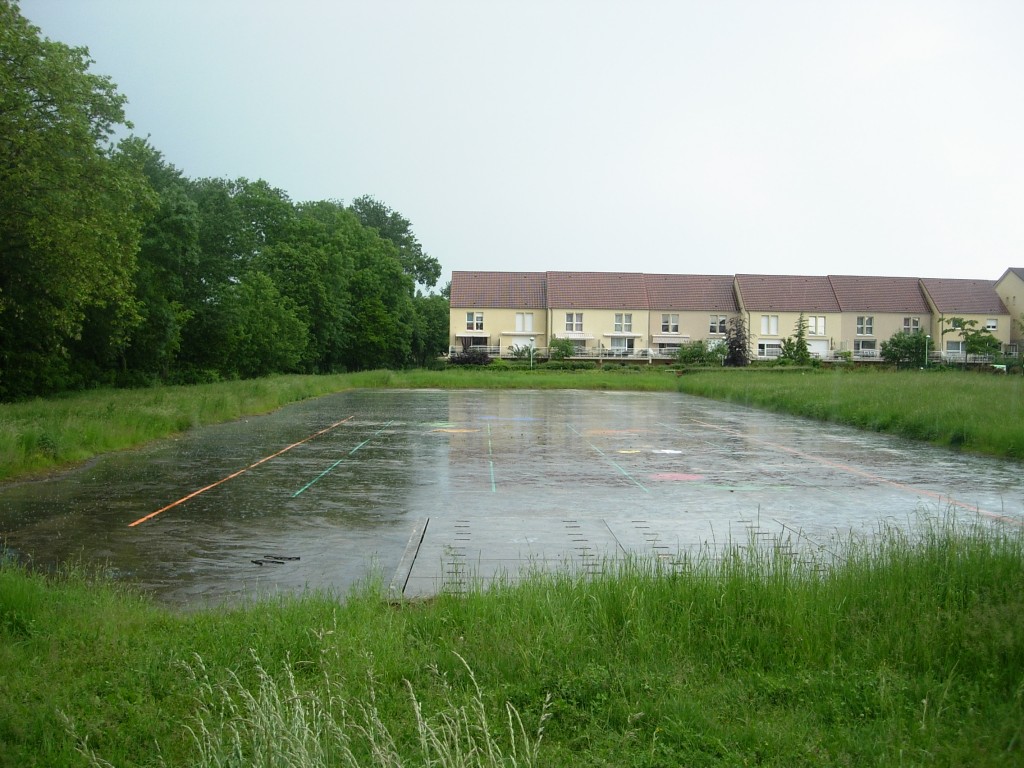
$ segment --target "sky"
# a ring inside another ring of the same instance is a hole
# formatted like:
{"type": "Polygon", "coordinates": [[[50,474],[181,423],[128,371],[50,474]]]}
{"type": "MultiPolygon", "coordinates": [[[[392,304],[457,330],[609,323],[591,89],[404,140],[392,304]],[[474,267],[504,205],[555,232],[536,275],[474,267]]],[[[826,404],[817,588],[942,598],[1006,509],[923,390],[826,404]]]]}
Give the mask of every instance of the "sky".
{"type": "Polygon", "coordinates": [[[89,48],[94,73],[109,76],[128,99],[127,117],[163,156],[189,178],[263,179],[297,202],[372,196],[407,217],[424,249],[442,264],[442,286],[453,270],[578,271],[721,274],[840,274],[998,279],[1008,267],[1024,267],[1024,9],[1021,1],[647,0],[20,0],[21,13],[53,40],[89,48]]]}

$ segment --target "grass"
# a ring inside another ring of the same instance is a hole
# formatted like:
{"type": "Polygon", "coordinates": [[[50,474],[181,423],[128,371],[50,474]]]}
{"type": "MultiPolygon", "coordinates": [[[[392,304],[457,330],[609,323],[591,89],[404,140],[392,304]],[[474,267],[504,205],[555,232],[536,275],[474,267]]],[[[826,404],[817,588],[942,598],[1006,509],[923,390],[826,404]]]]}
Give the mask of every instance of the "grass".
{"type": "Polygon", "coordinates": [[[608,564],[605,572],[583,579],[568,573],[539,573],[526,581],[393,606],[372,583],[347,598],[315,594],[181,615],[158,607],[120,587],[75,570],[48,579],[8,564],[0,567],[0,766],[166,765],[641,766],[1020,765],[1024,759],[1024,534],[1017,528],[957,524],[951,517],[925,518],[908,533],[883,528],[873,540],[844,540],[826,564],[779,546],[768,550],[736,545],[721,558],[698,554],[671,566],[640,560],[608,564]]]}
{"type": "Polygon", "coordinates": [[[971,452],[1021,460],[1024,456],[1024,377],[956,371],[911,371],[816,369],[795,370],[778,369],[718,370],[688,373],[679,379],[680,392],[882,432],[971,452]]]}

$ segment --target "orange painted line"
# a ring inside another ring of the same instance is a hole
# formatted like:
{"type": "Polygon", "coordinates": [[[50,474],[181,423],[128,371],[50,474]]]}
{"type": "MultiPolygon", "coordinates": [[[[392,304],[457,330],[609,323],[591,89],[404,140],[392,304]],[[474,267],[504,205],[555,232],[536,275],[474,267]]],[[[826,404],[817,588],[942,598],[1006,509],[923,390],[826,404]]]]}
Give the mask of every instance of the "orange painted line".
{"type": "Polygon", "coordinates": [[[1024,525],[1020,520],[985,510],[976,505],[972,505],[957,501],[944,494],[886,479],[861,469],[802,452],[784,445],[753,437],[742,432],[691,418],[690,421],[697,424],[775,448],[801,458],[854,474],[897,489],[917,495],[925,496],[961,509],[977,513],[998,521],[1018,525],[1024,525]]]}
{"type": "Polygon", "coordinates": [[[134,527],[151,519],[166,511],[175,507],[250,470],[294,448],[330,431],[354,418],[354,414],[319,431],[268,456],[213,483],[195,491],[129,524],[129,527],[134,527]]]}

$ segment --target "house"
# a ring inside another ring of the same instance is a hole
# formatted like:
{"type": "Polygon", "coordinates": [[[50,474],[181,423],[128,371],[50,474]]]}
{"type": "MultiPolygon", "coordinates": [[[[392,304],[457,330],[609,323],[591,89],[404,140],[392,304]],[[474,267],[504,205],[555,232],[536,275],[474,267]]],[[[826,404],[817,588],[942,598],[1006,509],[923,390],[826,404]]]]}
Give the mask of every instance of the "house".
{"type": "Polygon", "coordinates": [[[650,326],[648,332],[651,347],[656,356],[674,356],[682,344],[700,340],[716,343],[723,341],[729,320],[740,313],[732,275],[697,275],[651,274],[644,276],[650,309],[650,326]]]}
{"type": "Polygon", "coordinates": [[[851,351],[853,358],[862,359],[879,356],[881,343],[901,331],[909,333],[923,332],[938,340],[937,332],[932,323],[932,311],[926,300],[918,277],[828,276],[842,314],[840,324],[835,330],[837,340],[835,351],[851,351]]]}
{"type": "Polygon", "coordinates": [[[681,345],[693,341],[718,342],[724,339],[731,318],[743,317],[754,355],[765,360],[779,356],[783,340],[793,336],[802,315],[809,352],[822,359],[846,352],[856,359],[879,359],[882,343],[899,331],[927,333],[934,354],[956,358],[964,353],[962,336],[950,328],[950,319],[958,317],[991,331],[1009,354],[1017,354],[1024,330],[1016,321],[1024,312],[1024,269],[1009,269],[998,281],[841,275],[818,276],[653,274],[614,272],[487,272],[457,271],[452,274],[450,298],[450,354],[481,347],[489,356],[520,357],[527,349],[544,358],[553,339],[570,339],[578,356],[592,359],[617,358],[672,359],[681,345]]]}
{"type": "Polygon", "coordinates": [[[956,318],[974,322],[977,329],[986,328],[1000,343],[1004,349],[1011,343],[1011,316],[996,290],[996,282],[983,280],[924,278],[920,281],[927,302],[932,309],[933,321],[933,338],[939,340],[942,356],[949,358],[959,358],[965,353],[963,337],[950,327],[950,319],[956,318]]]}
{"type": "Polygon", "coordinates": [[[1011,316],[1010,325],[1010,341],[1007,347],[1008,354],[1017,355],[1024,347],[1024,268],[1009,268],[996,282],[996,291],[1011,316]]]}
{"type": "Polygon", "coordinates": [[[794,335],[801,313],[806,321],[808,350],[816,357],[828,357],[840,333],[841,310],[829,279],[823,276],[735,275],[735,287],[740,309],[745,318],[752,349],[758,358],[773,358],[779,356],[783,340],[794,335]]]}
{"type": "Polygon", "coordinates": [[[510,348],[525,346],[536,346],[536,338],[544,340],[542,345],[547,347],[548,328],[545,274],[537,272],[455,272],[452,278],[450,296],[450,348],[452,353],[465,351],[471,347],[483,347],[490,356],[498,356],[510,348]]]}
{"type": "Polygon", "coordinates": [[[644,275],[635,273],[565,272],[547,272],[546,276],[551,338],[571,339],[577,350],[577,355],[626,357],[648,347],[649,307],[644,275]]]}

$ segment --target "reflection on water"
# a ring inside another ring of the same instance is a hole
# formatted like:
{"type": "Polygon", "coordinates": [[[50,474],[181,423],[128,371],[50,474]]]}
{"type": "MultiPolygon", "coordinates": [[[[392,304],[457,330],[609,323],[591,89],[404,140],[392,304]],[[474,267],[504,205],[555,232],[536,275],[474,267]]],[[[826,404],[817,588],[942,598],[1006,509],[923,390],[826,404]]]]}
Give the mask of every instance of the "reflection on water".
{"type": "Polygon", "coordinates": [[[927,446],[670,394],[568,392],[356,391],[306,401],[270,415],[207,428],[136,451],[113,454],[61,477],[0,487],[0,535],[18,556],[43,568],[74,560],[106,564],[115,577],[133,582],[166,602],[191,605],[306,588],[342,591],[376,573],[386,581],[396,569],[416,521],[459,514],[486,520],[526,514],[637,518],[696,516],[723,524],[755,514],[809,533],[872,526],[885,516],[906,520],[923,504],[938,508],[950,502],[1024,520],[1024,484],[1018,464],[963,456],[927,446]],[[135,526],[129,524],[205,488],[202,492],[135,526]]]}

